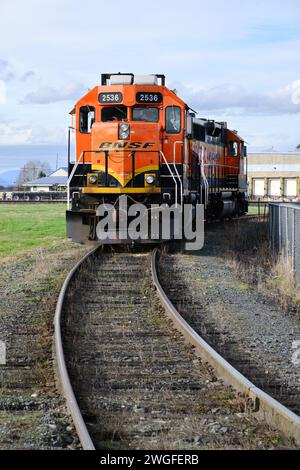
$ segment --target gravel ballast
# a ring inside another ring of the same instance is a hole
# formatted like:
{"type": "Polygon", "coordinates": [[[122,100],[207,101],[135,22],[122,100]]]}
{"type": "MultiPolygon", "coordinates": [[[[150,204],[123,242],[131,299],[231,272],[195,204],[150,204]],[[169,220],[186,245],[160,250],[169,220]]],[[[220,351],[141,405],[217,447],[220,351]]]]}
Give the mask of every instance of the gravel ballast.
{"type": "Polygon", "coordinates": [[[0,449],[74,449],[79,447],[78,439],[66,410],[64,401],[57,390],[52,358],[53,322],[56,302],[64,277],[79,258],[87,251],[87,247],[81,247],[65,241],[58,241],[50,247],[35,249],[26,254],[20,254],[1,261],[0,284],[1,305],[0,310],[0,340],[4,342],[6,347],[6,364],[0,366],[0,449]]]}
{"type": "Polygon", "coordinates": [[[238,275],[231,270],[227,262],[224,247],[224,230],[230,230],[230,225],[213,224],[207,226],[205,246],[201,251],[187,254],[164,254],[160,263],[161,282],[175,305],[183,316],[201,336],[205,339],[225,358],[256,385],[269,393],[298,414],[300,414],[300,367],[293,362],[295,341],[300,340],[300,325],[298,320],[287,315],[268,297],[259,292],[254,286],[241,281],[238,275]]]}

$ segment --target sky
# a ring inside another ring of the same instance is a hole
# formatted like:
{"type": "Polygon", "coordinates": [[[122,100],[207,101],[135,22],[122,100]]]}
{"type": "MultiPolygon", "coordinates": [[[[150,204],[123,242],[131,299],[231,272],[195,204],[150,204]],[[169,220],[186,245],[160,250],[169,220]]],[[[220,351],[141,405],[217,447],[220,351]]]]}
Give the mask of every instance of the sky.
{"type": "Polygon", "coordinates": [[[99,84],[101,73],[122,71],[143,74],[162,73],[166,75],[168,87],[177,89],[178,94],[202,117],[225,121],[246,140],[250,151],[276,150],[281,151],[293,151],[300,141],[300,2],[296,0],[254,0],[243,2],[239,0],[189,0],[115,1],[90,0],[86,2],[75,0],[0,0],[0,178],[2,172],[20,168],[30,157],[46,160],[54,167],[58,156],[59,167],[66,164],[67,129],[70,124],[69,112],[77,100],[89,89],[99,84]]]}

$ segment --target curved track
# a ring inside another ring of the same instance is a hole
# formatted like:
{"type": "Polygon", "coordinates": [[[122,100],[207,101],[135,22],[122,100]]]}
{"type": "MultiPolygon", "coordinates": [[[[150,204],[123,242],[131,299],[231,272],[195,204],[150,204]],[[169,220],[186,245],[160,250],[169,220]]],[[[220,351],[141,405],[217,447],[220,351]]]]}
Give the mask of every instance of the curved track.
{"type": "Polygon", "coordinates": [[[94,249],[87,254],[75,265],[66,278],[61,289],[56,308],[54,324],[55,356],[59,382],[66,400],[68,408],[70,412],[79,438],[84,450],[96,450],[91,439],[80,410],[72,387],[67,369],[66,364],[62,341],[61,327],[63,306],[68,288],[71,282],[82,265],[95,251],[94,249]]]}
{"type": "MultiPolygon", "coordinates": [[[[242,419],[236,411],[252,411],[274,428],[300,444],[300,418],[255,386],[229,364],[204,341],[185,321],[176,310],[161,287],[156,271],[158,250],[154,250],[151,256],[146,252],[137,254],[131,253],[99,254],[99,249],[94,249],[73,268],[64,282],[57,305],[55,320],[55,348],[59,379],[83,449],[108,448],[136,448],[142,441],[145,448],[161,448],[163,435],[165,448],[178,448],[195,448],[195,443],[202,448],[243,448],[243,441],[248,439],[238,430],[242,419]],[[206,440],[199,436],[197,442],[193,436],[199,427],[209,436],[206,440]],[[176,330],[180,331],[201,359],[200,364],[191,349],[176,330]],[[238,392],[238,400],[224,384],[232,385],[238,392]],[[172,322],[168,322],[161,311],[158,299],[172,322]],[[178,436],[171,435],[171,428],[177,429],[178,436]],[[213,372],[205,363],[209,363],[214,368],[213,372]],[[217,431],[218,437],[214,436],[213,425],[217,431]],[[153,282],[158,294],[156,301],[153,282]]],[[[258,440],[271,439],[266,429],[255,429],[257,421],[248,414],[247,423],[254,437],[256,432],[258,440]]],[[[257,448],[260,444],[253,438],[251,443],[245,441],[245,448],[257,448]]]]}

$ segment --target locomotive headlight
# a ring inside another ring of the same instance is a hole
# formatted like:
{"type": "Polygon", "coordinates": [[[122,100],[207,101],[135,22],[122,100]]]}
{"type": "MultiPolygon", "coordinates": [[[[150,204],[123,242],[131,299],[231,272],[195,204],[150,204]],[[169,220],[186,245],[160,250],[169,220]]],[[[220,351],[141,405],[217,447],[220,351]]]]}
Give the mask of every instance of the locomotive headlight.
{"type": "Polygon", "coordinates": [[[121,123],[119,126],[119,139],[128,139],[129,137],[130,132],[130,128],[129,124],[125,123],[121,123]]]}
{"type": "Polygon", "coordinates": [[[98,179],[97,175],[90,175],[88,178],[88,180],[90,184],[94,184],[96,183],[98,179]]]}
{"type": "Polygon", "coordinates": [[[145,179],[146,183],[150,185],[154,183],[155,179],[154,175],[147,175],[145,179]]]}

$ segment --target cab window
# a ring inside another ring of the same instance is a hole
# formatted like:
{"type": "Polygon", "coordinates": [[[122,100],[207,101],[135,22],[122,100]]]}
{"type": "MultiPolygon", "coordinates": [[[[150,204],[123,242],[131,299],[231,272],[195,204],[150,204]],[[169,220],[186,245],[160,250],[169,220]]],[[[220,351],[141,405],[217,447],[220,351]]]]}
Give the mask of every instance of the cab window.
{"type": "Polygon", "coordinates": [[[177,106],[169,106],[167,107],[166,108],[166,132],[170,134],[176,134],[180,132],[181,130],[181,108],[177,106]]]}
{"type": "Polygon", "coordinates": [[[132,120],[135,121],[154,122],[158,122],[159,114],[159,109],[154,107],[134,107],[132,111],[132,120]]]}
{"type": "Polygon", "coordinates": [[[89,133],[91,132],[91,128],[95,120],[95,108],[90,106],[84,106],[80,108],[79,117],[79,129],[81,133],[89,133]]]}
{"type": "Polygon", "coordinates": [[[234,141],[230,141],[229,148],[229,152],[230,156],[238,156],[238,142],[234,141]]]}
{"type": "Polygon", "coordinates": [[[113,106],[103,107],[101,113],[101,118],[102,122],[115,121],[119,121],[127,119],[127,107],[122,105],[118,106],[113,106]]]}

